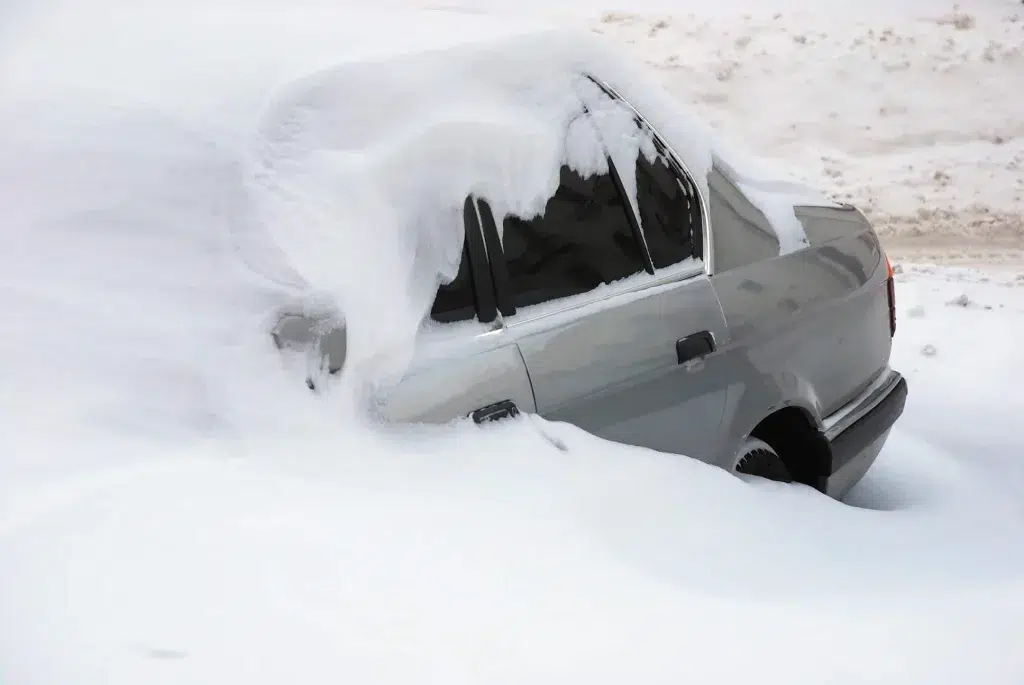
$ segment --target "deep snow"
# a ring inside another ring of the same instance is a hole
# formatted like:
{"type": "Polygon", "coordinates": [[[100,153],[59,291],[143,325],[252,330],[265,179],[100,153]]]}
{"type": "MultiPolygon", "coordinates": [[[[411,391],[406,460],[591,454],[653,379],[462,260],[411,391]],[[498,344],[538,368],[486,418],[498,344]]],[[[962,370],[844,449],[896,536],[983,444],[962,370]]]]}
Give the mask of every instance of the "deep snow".
{"type": "MultiPolygon", "coordinates": [[[[405,682],[768,682],[1019,683],[1024,677],[1024,464],[1018,426],[1024,403],[1017,391],[1024,376],[1024,269],[973,271],[901,264],[895,366],[910,379],[911,399],[881,458],[844,505],[796,487],[749,483],[685,458],[605,444],[574,429],[529,417],[503,426],[383,427],[364,424],[341,392],[313,397],[282,365],[259,332],[269,310],[294,296],[283,277],[268,278],[250,259],[267,256],[266,244],[239,254],[238,218],[250,210],[236,155],[246,132],[210,126],[217,87],[269,70],[283,81],[318,68],[331,20],[351,22],[355,11],[322,7],[318,22],[293,11],[273,24],[296,48],[286,56],[266,55],[252,14],[226,11],[206,36],[233,29],[218,51],[188,57],[210,62],[210,71],[175,81],[174,59],[110,70],[132,78],[85,92],[83,74],[117,52],[116,31],[91,60],[76,60],[74,50],[97,42],[75,22],[42,24],[68,48],[58,60],[32,27],[0,53],[0,291],[5,315],[0,443],[0,681],[5,685],[120,683],[405,682]]],[[[125,44],[167,37],[157,15],[116,26],[125,44]]],[[[384,48],[367,40],[349,47],[370,55],[384,48]]],[[[243,107],[215,113],[239,121],[243,107]]]]}

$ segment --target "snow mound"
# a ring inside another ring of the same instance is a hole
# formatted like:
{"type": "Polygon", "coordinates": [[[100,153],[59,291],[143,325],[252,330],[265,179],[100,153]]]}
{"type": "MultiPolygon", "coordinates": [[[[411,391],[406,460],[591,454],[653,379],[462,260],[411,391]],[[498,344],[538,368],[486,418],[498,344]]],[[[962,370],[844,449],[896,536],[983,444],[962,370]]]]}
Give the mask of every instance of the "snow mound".
{"type": "MultiPolygon", "coordinates": [[[[407,92],[397,56],[478,38],[476,24],[453,16],[451,33],[424,32],[424,14],[384,15],[321,5],[274,11],[255,1],[231,9],[68,6],[5,34],[0,49],[0,292],[5,314],[0,356],[0,682],[27,685],[174,683],[502,682],[819,682],[825,672],[831,682],[1011,682],[1024,666],[1017,648],[1024,605],[1019,498],[1013,488],[1015,394],[999,384],[1020,376],[1019,320],[997,319],[984,309],[941,306],[959,291],[980,303],[1020,308],[1019,298],[965,284],[934,295],[925,277],[907,300],[930,311],[900,361],[929,386],[923,410],[908,406],[908,433],[898,433],[850,507],[803,488],[748,483],[686,458],[608,444],[572,428],[531,417],[497,426],[367,427],[342,392],[315,396],[288,374],[266,334],[270,314],[298,299],[325,297],[364,322],[361,354],[369,358],[372,335],[390,347],[384,370],[398,367],[423,295],[415,286],[450,272],[454,232],[444,212],[463,193],[499,179],[508,208],[530,212],[551,181],[539,167],[577,158],[571,141],[546,138],[568,110],[540,96],[565,70],[516,93],[481,91],[470,106],[456,92],[413,119],[397,108],[362,137],[330,124],[333,117],[359,122],[351,94],[397,97],[407,92]],[[995,470],[980,473],[947,435],[940,450],[922,436],[976,425],[995,470]],[[443,149],[457,153],[456,173],[413,185],[401,162],[436,163],[443,149]],[[477,157],[451,141],[450,121],[478,140],[499,131],[508,139],[477,157]],[[355,275],[388,271],[366,298],[398,309],[378,311],[347,292],[355,275]],[[984,375],[977,397],[942,389],[984,375]],[[403,211],[418,202],[429,223],[403,224],[403,211]],[[920,357],[920,344],[940,339],[941,357],[920,357]],[[994,341],[992,354],[976,355],[978,338],[994,341]]],[[[665,120],[671,98],[609,62],[606,77],[646,114],[696,173],[722,152],[686,116],[665,120]]],[[[464,48],[479,61],[463,64],[446,51],[406,59],[454,63],[468,83],[494,53],[480,45],[464,48]]],[[[766,180],[739,164],[752,187],[766,180]]]]}
{"type": "MultiPolygon", "coordinates": [[[[228,196],[217,185],[188,188],[193,204],[230,204],[228,215],[219,217],[244,263],[293,302],[332,309],[349,324],[348,367],[364,381],[399,376],[408,364],[416,336],[437,284],[453,277],[461,245],[461,205],[470,192],[486,197],[499,215],[534,216],[556,189],[558,169],[564,163],[587,175],[604,169],[605,160],[594,156],[597,135],[607,144],[631,195],[636,193],[631,171],[637,154],[651,151],[638,136],[628,107],[605,98],[583,74],[597,75],[640,111],[666,139],[704,191],[713,157],[747,191],[776,227],[784,253],[807,243],[792,205],[828,202],[821,194],[792,186],[729,148],[637,66],[590,34],[435,12],[416,15],[426,37],[395,39],[393,13],[375,13],[334,32],[323,30],[323,5],[309,11],[258,9],[240,14],[236,23],[222,6],[167,17],[146,9],[118,7],[119,23],[135,20],[148,30],[128,35],[69,4],[59,21],[38,19],[11,48],[0,91],[9,94],[15,121],[38,120],[44,136],[87,139],[91,130],[114,131],[128,120],[146,117],[168,127],[170,135],[192,137],[195,145],[214,145],[232,188],[228,196]],[[56,44],[72,59],[54,59],[46,46],[56,44]],[[70,96],[79,111],[73,119],[62,117],[70,96]],[[113,28],[117,37],[97,48],[97,39],[113,28]],[[579,117],[585,102],[596,125],[579,117]],[[304,39],[298,50],[285,27],[304,39]]],[[[137,164],[175,164],[169,148],[149,152],[137,164]]],[[[152,179],[151,168],[134,173],[152,179]]]]}
{"type": "MultiPolygon", "coordinates": [[[[558,169],[565,163],[585,176],[608,169],[606,160],[599,154],[598,129],[581,115],[585,102],[600,103],[598,87],[581,74],[580,56],[595,52],[588,40],[558,32],[330,68],[291,83],[277,93],[263,113],[248,171],[249,189],[257,221],[313,290],[332,294],[350,327],[350,363],[358,369],[371,359],[394,366],[376,369],[376,373],[401,373],[438,282],[453,279],[462,252],[462,203],[471,193],[488,199],[498,216],[509,214],[528,218],[539,213],[558,186],[558,169]],[[544,59],[522,63],[524,54],[543,55],[544,59]]],[[[628,109],[603,97],[604,123],[617,119],[619,138],[625,141],[626,163],[634,163],[640,147],[628,109]]],[[[698,160],[706,175],[708,163],[698,160]]]]}
{"type": "Polygon", "coordinates": [[[606,97],[588,75],[598,76],[644,114],[667,139],[705,192],[712,157],[761,205],[778,230],[783,252],[807,243],[793,205],[828,202],[822,195],[779,181],[753,164],[745,171],[725,145],[714,147],[714,134],[606,45],[585,35],[557,30],[328,68],[280,87],[264,110],[246,172],[257,221],[313,291],[330,294],[350,326],[349,369],[372,369],[371,378],[400,375],[409,360],[415,336],[438,284],[454,277],[462,243],[461,206],[470,193],[487,199],[499,218],[508,214],[528,218],[539,213],[558,186],[558,169],[565,164],[585,175],[606,171],[607,161],[596,153],[603,140],[635,205],[635,180],[630,172],[638,154],[653,154],[653,147],[641,140],[629,105],[606,97]]]}

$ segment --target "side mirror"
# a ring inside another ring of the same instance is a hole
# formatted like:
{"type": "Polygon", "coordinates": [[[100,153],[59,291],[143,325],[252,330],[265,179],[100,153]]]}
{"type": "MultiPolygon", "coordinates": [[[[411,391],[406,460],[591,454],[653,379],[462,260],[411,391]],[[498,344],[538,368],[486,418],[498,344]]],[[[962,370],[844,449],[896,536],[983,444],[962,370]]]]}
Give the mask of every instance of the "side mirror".
{"type": "MultiPolygon", "coordinates": [[[[304,351],[318,361],[321,368],[325,368],[329,374],[334,375],[340,372],[344,365],[347,351],[347,332],[343,324],[305,314],[286,313],[280,316],[270,334],[277,348],[304,351]]],[[[307,384],[312,384],[312,379],[307,379],[307,384]]]]}

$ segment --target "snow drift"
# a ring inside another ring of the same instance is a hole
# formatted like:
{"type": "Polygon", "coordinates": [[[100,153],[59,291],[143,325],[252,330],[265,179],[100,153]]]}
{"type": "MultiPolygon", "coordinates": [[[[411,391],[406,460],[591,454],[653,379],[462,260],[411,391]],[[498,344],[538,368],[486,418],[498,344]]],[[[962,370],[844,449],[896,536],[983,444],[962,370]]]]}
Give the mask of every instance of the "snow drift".
{"type": "MultiPolygon", "coordinates": [[[[133,126],[165,126],[166,148],[146,152],[136,176],[153,182],[151,193],[180,193],[167,178],[152,176],[155,154],[180,155],[184,146],[215,146],[223,183],[190,186],[174,211],[181,215],[183,203],[228,205],[229,215],[219,215],[243,261],[305,307],[313,301],[338,311],[348,324],[348,360],[364,381],[401,376],[438,283],[453,278],[462,244],[461,204],[471,192],[487,198],[500,215],[534,216],[556,189],[559,168],[565,163],[586,175],[603,170],[607,160],[595,154],[598,137],[608,145],[630,193],[636,194],[630,171],[637,154],[654,154],[640,138],[629,106],[604,96],[585,74],[605,81],[643,114],[668,141],[704,191],[713,157],[749,191],[776,226],[784,251],[806,243],[793,211],[793,190],[750,178],[751,169],[726,160],[727,147],[715,144],[712,132],[607,45],[585,34],[504,25],[461,17],[430,20],[429,49],[396,41],[395,55],[381,59],[379,41],[367,56],[341,35],[311,33],[301,53],[288,54],[291,37],[277,30],[277,15],[248,14],[244,26],[260,37],[258,45],[247,32],[238,56],[228,51],[218,32],[226,18],[214,10],[191,13],[176,34],[173,22],[162,23],[154,36],[123,36],[104,49],[64,47],[73,62],[64,69],[32,44],[14,53],[5,88],[28,108],[12,115],[74,142],[117,137],[133,126]],[[211,53],[195,48],[212,35],[218,38],[211,53]],[[73,119],[60,113],[73,106],[73,119]],[[580,116],[585,103],[591,117],[580,116]],[[244,54],[245,66],[233,61],[244,54]]],[[[359,39],[395,40],[387,15],[362,20],[359,39]]],[[[139,202],[148,189],[132,188],[132,202],[139,202]]],[[[24,159],[39,153],[29,148],[16,153],[24,159]]],[[[58,28],[49,41],[69,39],[58,28]]]]}
{"type": "MultiPolygon", "coordinates": [[[[481,37],[472,17],[449,17],[450,32],[424,32],[425,16],[332,9],[274,10],[264,5],[172,13],[144,7],[40,12],[0,52],[0,294],[5,307],[0,445],[0,681],[17,685],[164,682],[536,682],[821,681],[1009,682],[1024,667],[1016,650],[1023,602],[1019,512],[1013,497],[976,494],[957,468],[913,440],[893,438],[903,457],[897,474],[927,491],[888,512],[851,508],[802,488],[748,483],[686,458],[606,444],[570,427],[532,417],[500,426],[368,426],[343,391],[314,397],[284,366],[266,335],[269,314],[288,303],[322,297],[344,306],[369,376],[399,369],[427,301],[419,285],[449,274],[458,234],[446,220],[446,208],[477,183],[500,182],[509,211],[534,212],[553,180],[542,168],[564,159],[588,165],[538,123],[566,122],[567,104],[543,95],[568,72],[554,71],[527,88],[478,93],[467,103],[454,86],[474,78],[493,84],[486,45],[460,47],[476,58],[430,107],[410,117],[400,97],[427,88],[409,78],[451,53],[395,57],[481,37]],[[445,156],[445,173],[417,180],[402,164],[410,157],[430,166],[445,156]],[[352,90],[398,100],[361,111],[344,97],[352,90]],[[451,121],[461,123],[467,142],[452,141],[451,121]],[[372,115],[374,136],[355,125],[372,115]],[[492,143],[479,157],[469,141],[492,143]]],[[[609,59],[603,72],[666,136],[696,175],[718,152],[712,137],[692,136],[700,122],[659,120],[667,99],[609,59]]],[[[505,45],[542,45],[548,56],[569,46],[506,24],[493,35],[505,45]]],[[[541,59],[524,70],[550,71],[541,59]]]]}

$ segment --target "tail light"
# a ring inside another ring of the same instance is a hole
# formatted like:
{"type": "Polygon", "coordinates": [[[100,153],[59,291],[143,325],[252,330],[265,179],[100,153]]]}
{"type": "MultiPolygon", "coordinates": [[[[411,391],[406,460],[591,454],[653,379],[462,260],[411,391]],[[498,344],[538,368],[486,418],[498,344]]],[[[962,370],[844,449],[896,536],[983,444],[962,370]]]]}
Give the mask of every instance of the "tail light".
{"type": "Polygon", "coordinates": [[[895,335],[896,325],[896,301],[895,294],[894,269],[887,255],[886,257],[887,275],[886,288],[887,290],[889,313],[890,333],[891,337],[895,335]]]}

